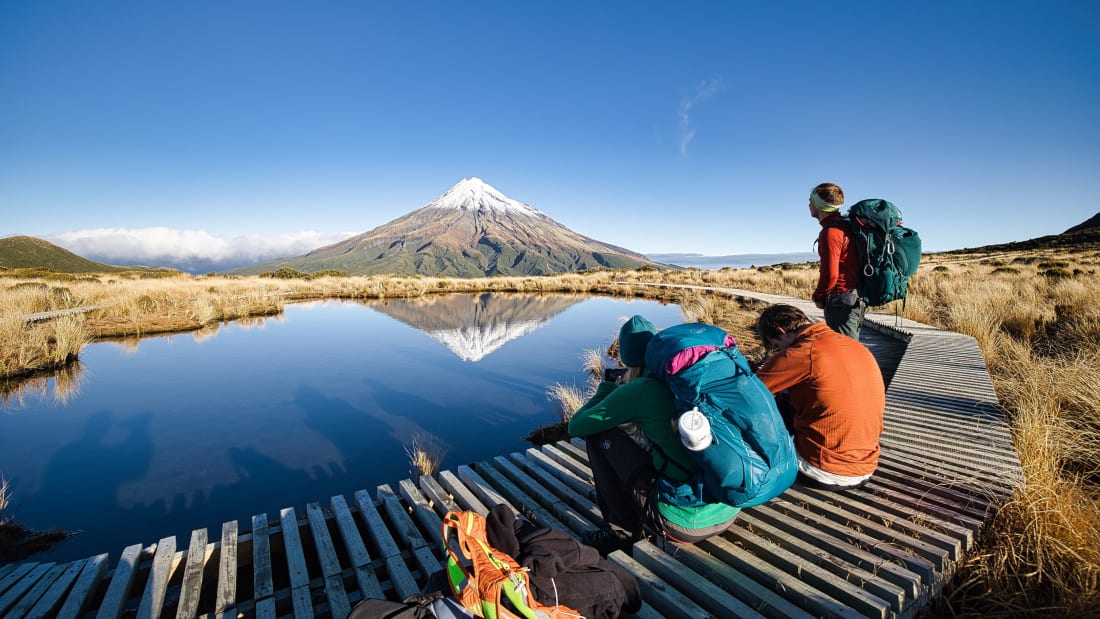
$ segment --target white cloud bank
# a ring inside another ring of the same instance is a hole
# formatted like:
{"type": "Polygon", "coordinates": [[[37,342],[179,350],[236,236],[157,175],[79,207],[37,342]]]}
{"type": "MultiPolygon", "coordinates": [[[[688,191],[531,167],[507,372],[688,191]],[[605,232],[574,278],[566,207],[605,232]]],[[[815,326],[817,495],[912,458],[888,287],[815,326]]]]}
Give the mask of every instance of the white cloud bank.
{"type": "Polygon", "coordinates": [[[185,230],[162,227],[143,228],[99,228],[66,232],[49,237],[48,240],[85,258],[110,264],[129,265],[167,266],[194,273],[229,270],[279,258],[299,256],[317,248],[343,240],[356,234],[352,232],[319,232],[308,230],[272,236],[247,235],[228,238],[215,235],[203,230],[185,230]]]}

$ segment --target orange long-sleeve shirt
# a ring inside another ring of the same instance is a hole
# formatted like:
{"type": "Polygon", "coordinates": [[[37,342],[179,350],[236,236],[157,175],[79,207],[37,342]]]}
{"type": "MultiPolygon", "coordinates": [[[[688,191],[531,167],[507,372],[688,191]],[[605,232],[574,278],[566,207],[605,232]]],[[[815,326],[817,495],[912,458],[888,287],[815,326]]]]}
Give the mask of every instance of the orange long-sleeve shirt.
{"type": "Polygon", "coordinates": [[[820,259],[818,284],[812,296],[813,301],[824,301],[828,295],[841,293],[858,288],[860,269],[858,252],[851,242],[846,225],[839,214],[834,213],[820,221],[822,228],[818,236],[817,249],[820,259]]]}
{"type": "Polygon", "coordinates": [[[836,332],[821,322],[806,326],[786,349],[770,357],[757,371],[757,375],[773,394],[787,389],[794,411],[795,450],[812,465],[835,475],[856,476],[874,473],[880,450],[878,440],[883,428],[885,389],[880,369],[870,351],[856,340],[836,332]]]}

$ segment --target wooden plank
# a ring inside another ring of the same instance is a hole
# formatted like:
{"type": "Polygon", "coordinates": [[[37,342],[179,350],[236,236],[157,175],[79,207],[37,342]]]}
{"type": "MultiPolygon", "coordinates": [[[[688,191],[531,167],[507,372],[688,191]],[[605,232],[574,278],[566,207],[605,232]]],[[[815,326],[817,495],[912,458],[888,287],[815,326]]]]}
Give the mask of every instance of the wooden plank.
{"type": "Polygon", "coordinates": [[[253,576],[253,598],[258,601],[266,600],[274,595],[274,588],[270,538],[270,528],[267,513],[252,515],[251,524],[252,534],[253,576]]]}
{"type": "Polygon", "coordinates": [[[564,523],[568,529],[578,534],[598,529],[598,525],[593,523],[600,521],[588,518],[523,471],[514,463],[503,456],[498,456],[493,461],[494,469],[498,471],[529,497],[541,505],[560,522],[564,523]]]}
{"type": "Polygon", "coordinates": [[[175,537],[171,536],[160,539],[158,543],[143,595],[136,615],[137,619],[158,619],[161,613],[164,602],[167,583],[171,575],[176,548],[175,537]]]}
{"type": "Polygon", "coordinates": [[[819,589],[870,616],[888,616],[890,609],[895,613],[903,613],[912,599],[903,587],[817,547],[807,544],[791,544],[791,540],[779,529],[764,521],[745,514],[735,525],[736,529],[729,532],[730,537],[736,539],[748,549],[759,557],[766,557],[770,563],[812,584],[819,589]]]}
{"type": "MultiPolygon", "coordinates": [[[[36,604],[66,570],[70,566],[66,564],[54,564],[45,571],[18,599],[4,615],[5,619],[22,619],[36,604]]],[[[4,608],[4,603],[0,597],[0,609],[4,608]]]]}
{"type": "Polygon", "coordinates": [[[391,581],[399,599],[403,600],[409,596],[419,592],[419,588],[403,558],[400,551],[386,527],[369,494],[364,490],[360,490],[355,493],[356,503],[370,535],[381,554],[391,581]]]}
{"type": "Polygon", "coordinates": [[[607,559],[618,565],[634,575],[638,580],[643,599],[664,617],[676,619],[709,619],[715,616],[672,587],[668,585],[659,577],[640,563],[619,550],[608,555],[607,559]]]}
{"type": "Polygon", "coordinates": [[[277,619],[275,599],[271,598],[265,598],[256,602],[255,610],[256,612],[256,619],[277,619]]]}
{"type": "Polygon", "coordinates": [[[750,606],[757,612],[771,619],[813,619],[813,616],[789,601],[783,596],[781,591],[774,591],[757,582],[694,545],[688,544],[673,544],[673,551],[678,559],[699,575],[716,584],[750,606]]]}
{"type": "Polygon", "coordinates": [[[314,615],[311,601],[308,571],[301,542],[297,516],[293,508],[283,508],[280,512],[281,528],[291,587],[291,595],[294,614],[295,618],[311,619],[314,615]]]}
{"type": "Polygon", "coordinates": [[[92,558],[72,562],[66,565],[64,570],[49,588],[26,614],[24,619],[38,619],[49,616],[55,616],[55,612],[64,600],[65,594],[81,572],[92,558]]]}
{"type": "Polygon", "coordinates": [[[538,451],[546,458],[555,462],[568,474],[592,488],[594,493],[593,479],[587,458],[587,454],[583,452],[583,448],[579,448],[567,441],[563,441],[556,444],[543,445],[538,451]]]}
{"type": "Polygon", "coordinates": [[[476,465],[478,472],[506,497],[509,505],[518,505],[520,510],[516,510],[517,515],[522,515],[535,524],[565,531],[572,531],[579,533],[574,527],[583,526],[571,521],[568,525],[561,521],[549,511],[542,507],[530,496],[509,480],[489,462],[481,462],[476,465]]]}
{"type": "Polygon", "coordinates": [[[552,475],[561,483],[567,486],[575,493],[584,497],[590,501],[595,501],[595,488],[589,476],[583,478],[572,469],[562,464],[560,460],[550,457],[548,454],[558,450],[552,450],[552,446],[544,445],[542,450],[532,448],[526,449],[526,461],[533,466],[535,465],[552,475]]]}
{"type": "Polygon", "coordinates": [[[190,539],[180,592],[180,597],[176,615],[177,619],[188,619],[197,616],[199,603],[202,591],[202,582],[207,559],[208,529],[202,528],[193,531],[190,539]]]}
{"type": "Polygon", "coordinates": [[[36,568],[39,564],[36,562],[29,562],[17,565],[11,565],[3,577],[0,581],[0,594],[4,593],[10,588],[22,580],[22,578],[36,568]]]}
{"type": "Polygon", "coordinates": [[[523,513],[504,496],[500,493],[470,466],[462,465],[458,467],[458,476],[466,487],[470,489],[486,507],[483,516],[488,514],[488,508],[500,504],[505,504],[518,514],[523,513]]]}
{"type": "Polygon", "coordinates": [[[899,490],[909,489],[918,500],[930,502],[983,524],[994,508],[986,497],[967,494],[951,487],[940,485],[935,481],[902,474],[880,464],[871,482],[899,490]]]}
{"type": "Polygon", "coordinates": [[[331,498],[331,506],[353,568],[360,593],[363,598],[385,598],[383,590],[371,566],[372,560],[366,549],[347,503],[342,495],[338,495],[331,498]]]}
{"type": "Polygon", "coordinates": [[[952,560],[959,560],[962,554],[963,542],[958,536],[964,534],[957,531],[941,532],[939,524],[928,518],[925,524],[914,522],[908,519],[914,515],[904,510],[886,511],[886,501],[881,497],[861,496],[863,491],[833,492],[806,487],[798,489],[802,493],[839,506],[850,514],[882,523],[891,528],[906,531],[912,536],[947,551],[952,560]]]}
{"type": "Polygon", "coordinates": [[[884,450],[888,449],[919,453],[924,460],[943,461],[952,464],[954,468],[964,471],[971,475],[980,475],[1003,484],[1013,477],[1009,473],[1016,469],[1019,465],[998,462],[988,453],[980,453],[980,450],[968,448],[966,443],[954,443],[937,436],[925,434],[919,437],[902,435],[885,431],[880,437],[880,443],[884,450]],[[960,450],[967,449],[967,455],[963,455],[960,450]]]}
{"type": "Polygon", "coordinates": [[[740,619],[763,619],[763,615],[707,580],[699,578],[697,574],[668,555],[647,541],[642,540],[634,545],[632,554],[634,559],[665,581],[716,616],[720,616],[727,613],[740,619]]]}
{"type": "Polygon", "coordinates": [[[313,502],[307,505],[307,516],[325,581],[325,592],[333,617],[346,617],[350,611],[350,606],[343,582],[341,565],[329,533],[326,517],[319,503],[313,502]]]}
{"type": "Polygon", "coordinates": [[[765,506],[753,508],[754,515],[768,517],[770,511],[789,518],[796,523],[796,528],[804,534],[826,535],[876,556],[889,563],[896,563],[907,571],[920,577],[922,584],[926,585],[934,581],[936,568],[932,562],[900,544],[896,544],[882,538],[875,529],[862,527],[858,524],[851,526],[810,510],[811,506],[799,505],[782,497],[768,502],[765,506]]]}
{"type": "Polygon", "coordinates": [[[447,489],[456,502],[460,504],[464,510],[468,510],[473,511],[483,516],[488,515],[488,507],[483,504],[479,498],[464,485],[455,474],[449,471],[443,471],[438,474],[440,483],[443,487],[447,489]]]}
{"type": "Polygon", "coordinates": [[[398,539],[402,541],[410,551],[426,582],[435,574],[442,571],[443,567],[441,562],[442,546],[436,547],[441,556],[436,556],[409,516],[399,498],[388,485],[380,485],[377,489],[377,495],[390,520],[392,528],[398,539]]]}
{"type": "Polygon", "coordinates": [[[121,615],[123,606],[128,596],[137,572],[137,565],[142,549],[142,544],[134,544],[124,549],[99,609],[97,619],[118,619],[121,615]]]}
{"type": "Polygon", "coordinates": [[[104,553],[92,557],[87,560],[58,614],[59,617],[78,617],[82,615],[94,592],[98,589],[99,583],[108,569],[108,554],[104,553]]]}
{"type": "Polygon", "coordinates": [[[935,501],[924,500],[918,496],[914,496],[902,490],[896,489],[887,483],[883,483],[873,478],[864,486],[864,490],[888,501],[881,503],[876,501],[876,505],[886,506],[888,511],[900,514],[900,510],[905,510],[912,520],[922,515],[928,517],[927,522],[933,522],[946,532],[954,531],[956,536],[963,540],[965,550],[973,547],[975,535],[982,528],[982,521],[940,505],[935,501]]]}
{"type": "Polygon", "coordinates": [[[765,560],[757,557],[722,536],[714,536],[698,544],[699,548],[707,552],[734,569],[749,576],[766,587],[782,592],[784,597],[814,615],[851,619],[865,617],[860,612],[836,600],[803,581],[803,580],[775,567],[765,560]]]}
{"type": "Polygon", "coordinates": [[[932,481],[945,488],[949,488],[966,495],[984,498],[988,503],[1001,504],[1011,500],[1014,491],[1007,485],[988,481],[969,474],[962,475],[936,464],[910,459],[907,454],[896,452],[882,452],[879,461],[879,468],[897,470],[902,476],[932,481]]]}
{"type": "Polygon", "coordinates": [[[577,437],[557,443],[556,446],[568,453],[579,462],[583,464],[588,470],[590,476],[590,465],[587,452],[587,445],[585,439],[577,437]]]}
{"type": "Polygon", "coordinates": [[[236,520],[223,522],[219,556],[218,583],[216,596],[215,613],[219,616],[233,615],[236,602],[236,597],[238,524],[236,520]]]}
{"type": "Polygon", "coordinates": [[[284,544],[291,588],[308,587],[310,579],[301,541],[298,520],[294,508],[288,507],[280,511],[281,530],[284,544]]]}
{"type": "Polygon", "coordinates": [[[432,510],[430,502],[411,480],[406,479],[399,482],[399,490],[402,496],[411,508],[413,517],[417,520],[422,528],[430,534],[429,544],[438,549],[442,549],[443,544],[441,531],[442,527],[442,518],[432,510]]]}
{"type": "Polygon", "coordinates": [[[312,619],[314,616],[312,601],[309,586],[291,589],[293,616],[297,619],[312,619]]]}
{"type": "Polygon", "coordinates": [[[869,572],[902,588],[909,599],[915,599],[921,595],[924,580],[920,574],[905,569],[902,565],[866,550],[849,539],[839,539],[830,535],[828,531],[796,520],[766,505],[744,511],[738,516],[747,522],[756,532],[767,531],[767,527],[772,527],[776,530],[769,533],[769,538],[804,558],[812,560],[814,551],[824,552],[828,559],[835,558],[869,572]]]}
{"type": "MultiPolygon", "coordinates": [[[[10,563],[5,565],[0,566],[0,583],[3,583],[8,575],[10,573],[16,569],[18,564],[12,564],[10,563]]],[[[6,589],[2,586],[0,586],[0,594],[6,589]]]]}
{"type": "Polygon", "coordinates": [[[949,551],[880,522],[850,513],[842,508],[804,493],[798,488],[792,486],[781,498],[812,511],[819,517],[823,517],[848,528],[870,534],[884,543],[891,543],[905,548],[919,556],[931,561],[935,569],[939,571],[946,569],[950,560],[949,551]]]}
{"type": "Polygon", "coordinates": [[[441,517],[451,511],[458,511],[463,509],[439,483],[433,477],[426,475],[422,475],[419,479],[419,488],[432,503],[435,512],[441,517]]]}
{"type": "Polygon", "coordinates": [[[594,501],[594,491],[592,497],[575,492],[571,487],[563,483],[549,471],[540,466],[548,462],[534,459],[519,453],[512,453],[511,458],[524,471],[568,505],[576,510],[586,520],[591,523],[602,521],[602,517],[597,506],[594,501]]]}

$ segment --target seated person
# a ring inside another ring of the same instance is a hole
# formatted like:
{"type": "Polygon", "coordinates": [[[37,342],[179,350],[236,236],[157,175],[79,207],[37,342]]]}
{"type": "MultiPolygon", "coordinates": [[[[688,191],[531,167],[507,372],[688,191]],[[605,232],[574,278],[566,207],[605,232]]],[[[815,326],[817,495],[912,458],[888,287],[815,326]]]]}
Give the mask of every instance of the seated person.
{"type": "Polygon", "coordinates": [[[880,369],[871,352],[857,340],[833,331],[824,323],[814,323],[795,306],[779,304],[765,309],[758,318],[757,325],[759,336],[765,345],[777,349],[757,370],[756,374],[772,393],[780,396],[780,410],[793,416],[790,421],[798,458],[800,480],[809,485],[829,489],[846,489],[863,485],[876,469],[880,449],[878,440],[883,428],[885,389],[880,369]],[[789,407],[782,402],[783,391],[789,399],[789,407]]]}
{"type": "Polygon", "coordinates": [[[719,502],[692,507],[671,505],[657,499],[654,483],[659,475],[678,485],[686,481],[700,469],[680,439],[674,421],[677,416],[673,395],[664,382],[647,375],[644,365],[646,346],[656,332],[654,325],[642,316],[634,316],[621,327],[618,343],[620,360],[627,368],[626,376],[615,382],[603,380],[594,395],[573,416],[567,425],[570,436],[584,437],[597,493],[597,504],[605,521],[604,527],[581,540],[599,549],[602,554],[628,547],[640,538],[643,525],[648,523],[664,536],[675,541],[695,543],[729,528],[740,509],[719,502]],[[650,451],[643,447],[618,426],[633,423],[651,445],[650,451]]]}

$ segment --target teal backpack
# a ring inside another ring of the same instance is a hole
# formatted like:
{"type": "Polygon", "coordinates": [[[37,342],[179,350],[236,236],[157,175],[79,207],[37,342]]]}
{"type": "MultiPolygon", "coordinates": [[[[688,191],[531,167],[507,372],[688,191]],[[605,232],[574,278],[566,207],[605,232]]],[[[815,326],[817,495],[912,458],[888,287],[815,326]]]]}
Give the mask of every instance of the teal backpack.
{"type": "Polygon", "coordinates": [[[904,300],[907,295],[909,277],[917,271],[921,256],[921,240],[917,232],[903,226],[901,212],[892,202],[880,199],[866,199],[853,204],[849,209],[846,219],[851,238],[857,249],[861,266],[860,282],[858,288],[861,297],[868,306],[881,306],[898,299],[904,300]]]}
{"type": "Polygon", "coordinates": [[[702,469],[695,479],[676,485],[660,475],[658,481],[658,498],[665,503],[688,507],[717,502],[739,507],[759,505],[783,493],[796,480],[797,464],[793,439],[786,429],[773,396],[760,379],[755,376],[732,336],[716,326],[699,323],[686,323],[667,328],[657,333],[646,346],[645,364],[650,375],[665,382],[673,393],[678,411],[684,412],[696,407],[710,424],[711,444],[700,451],[690,451],[702,469]]]}

